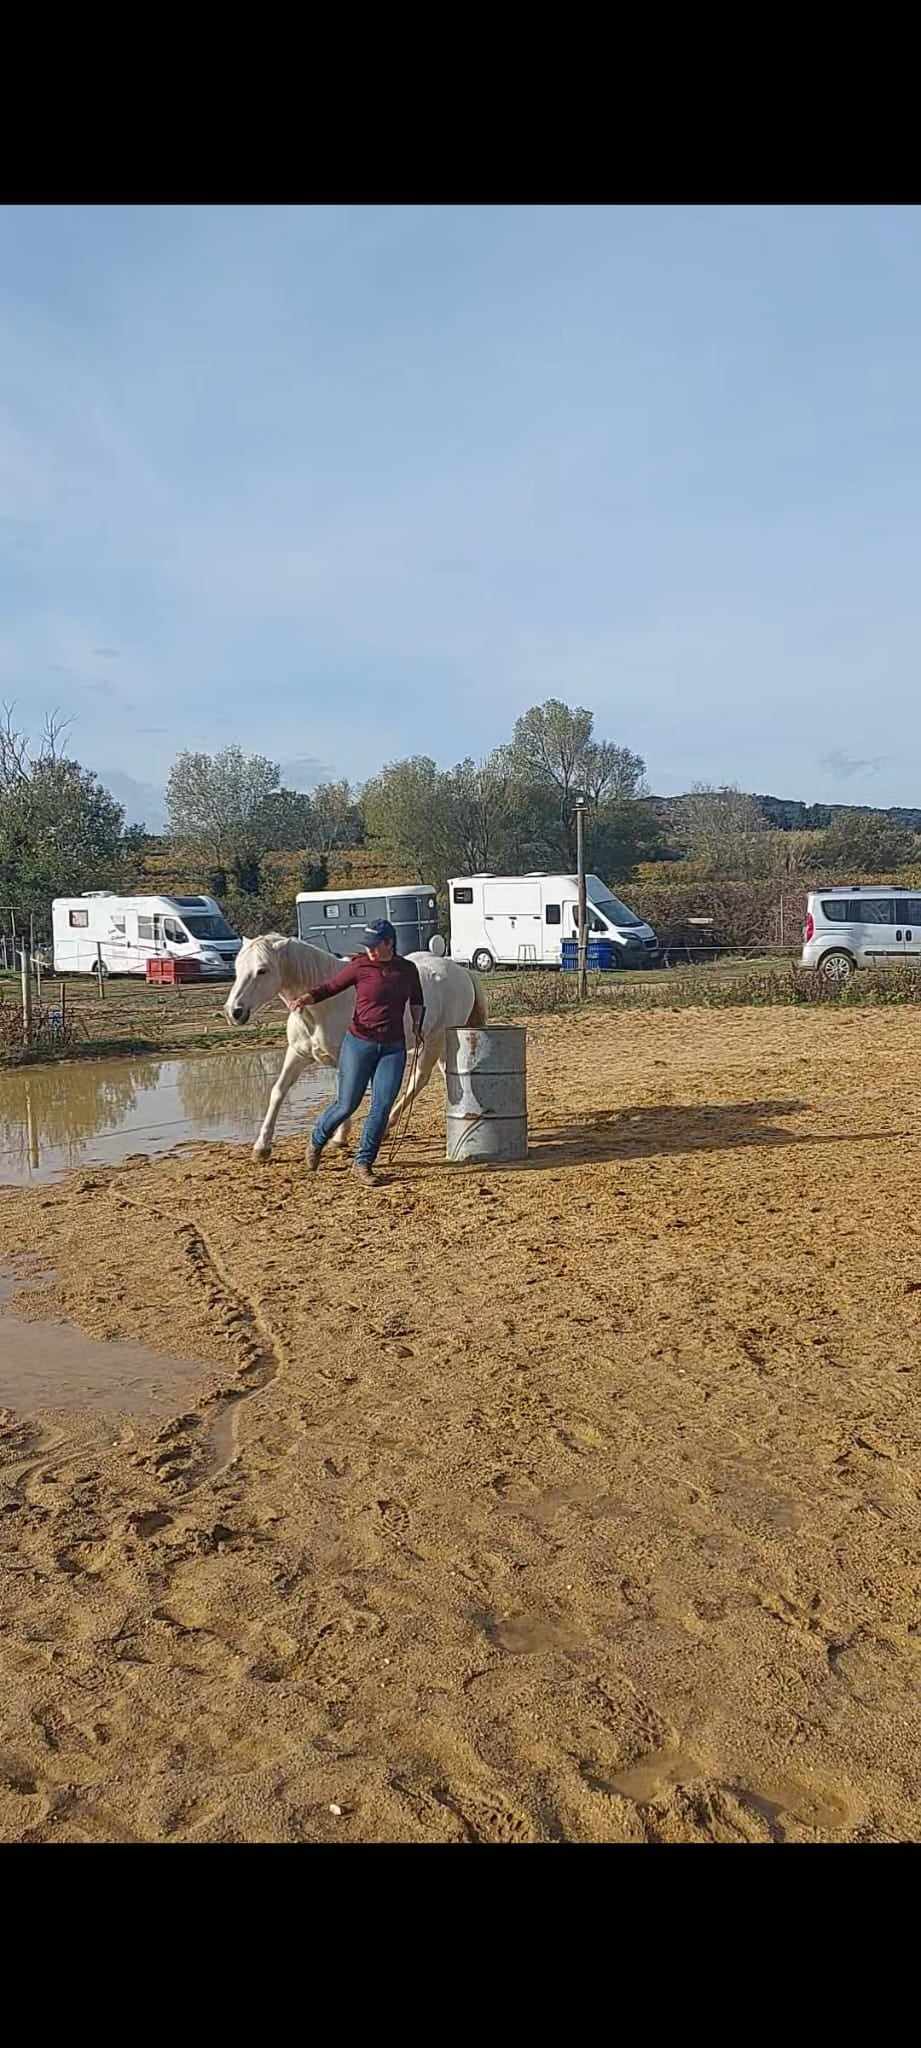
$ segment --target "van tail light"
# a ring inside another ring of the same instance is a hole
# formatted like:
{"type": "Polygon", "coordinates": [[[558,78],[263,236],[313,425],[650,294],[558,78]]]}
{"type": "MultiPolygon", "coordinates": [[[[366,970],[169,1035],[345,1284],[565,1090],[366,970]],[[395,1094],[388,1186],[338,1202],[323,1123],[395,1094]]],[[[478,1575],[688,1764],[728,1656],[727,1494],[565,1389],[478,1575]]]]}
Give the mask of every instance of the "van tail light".
{"type": "Polygon", "coordinates": [[[804,943],[807,943],[813,939],[815,930],[814,918],[811,912],[807,912],[804,927],[804,943]]]}

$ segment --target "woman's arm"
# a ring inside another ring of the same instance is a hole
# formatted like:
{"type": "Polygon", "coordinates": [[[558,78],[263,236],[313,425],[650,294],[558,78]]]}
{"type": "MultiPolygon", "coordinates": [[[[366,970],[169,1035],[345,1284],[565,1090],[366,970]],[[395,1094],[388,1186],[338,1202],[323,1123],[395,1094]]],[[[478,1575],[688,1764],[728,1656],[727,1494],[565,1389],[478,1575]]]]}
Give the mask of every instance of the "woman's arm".
{"type": "Polygon", "coordinates": [[[290,1005],[293,1010],[300,1010],[324,1001],[357,983],[360,955],[345,964],[343,968],[334,976],[310,990],[290,1005]]]}

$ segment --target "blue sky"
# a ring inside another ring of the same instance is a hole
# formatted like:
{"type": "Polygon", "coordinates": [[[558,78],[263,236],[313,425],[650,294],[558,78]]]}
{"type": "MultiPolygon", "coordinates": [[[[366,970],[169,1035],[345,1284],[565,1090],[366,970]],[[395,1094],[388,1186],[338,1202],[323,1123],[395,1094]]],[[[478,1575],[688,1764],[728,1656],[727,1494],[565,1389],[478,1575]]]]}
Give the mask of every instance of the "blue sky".
{"type": "Polygon", "coordinates": [[[642,752],[653,788],[670,793],[705,778],[807,799],[916,803],[921,793],[921,213],[911,208],[79,208],[0,211],[0,690],[33,728],[52,704],[74,718],[71,751],[105,775],[161,787],[176,750],[228,742],[360,780],[385,759],[426,751],[444,764],[502,741],[521,709],[552,694],[593,707],[598,731],[642,752]]]}

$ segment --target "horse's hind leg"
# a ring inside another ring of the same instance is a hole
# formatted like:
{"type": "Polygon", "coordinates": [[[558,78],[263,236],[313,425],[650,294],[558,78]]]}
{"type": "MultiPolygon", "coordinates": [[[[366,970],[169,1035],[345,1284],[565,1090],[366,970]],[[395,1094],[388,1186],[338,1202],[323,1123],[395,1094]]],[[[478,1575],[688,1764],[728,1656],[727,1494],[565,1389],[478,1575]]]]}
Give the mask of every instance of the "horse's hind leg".
{"type": "Polygon", "coordinates": [[[395,1104],[389,1116],[387,1129],[392,1128],[407,1107],[427,1084],[437,1063],[444,1060],[444,1044],[442,1035],[441,1043],[425,1041],[421,1057],[417,1057],[411,1080],[395,1104]]]}
{"type": "Polygon", "coordinates": [[[281,1070],[271,1092],[266,1115],[253,1150],[253,1159],[262,1162],[270,1158],[275,1128],[283,1101],[308,1062],[310,1055],[289,1045],[281,1070]]]}

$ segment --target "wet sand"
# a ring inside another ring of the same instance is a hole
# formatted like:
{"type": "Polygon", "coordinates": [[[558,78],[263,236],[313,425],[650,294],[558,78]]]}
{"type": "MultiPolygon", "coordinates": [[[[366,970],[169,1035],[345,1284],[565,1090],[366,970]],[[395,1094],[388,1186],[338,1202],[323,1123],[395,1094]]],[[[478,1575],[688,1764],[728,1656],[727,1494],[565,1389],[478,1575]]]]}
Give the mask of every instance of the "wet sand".
{"type": "Polygon", "coordinates": [[[54,1187],[0,1192],[0,1261],[17,1269],[16,1318],[63,1316],[94,1339],[138,1342],[202,1369],[173,1418],[7,1411],[0,1423],[0,1833],[7,1840],[795,1841],[921,1839],[921,1635],[917,1533],[921,1470],[921,1275],[914,1098],[916,1022],[907,1011],[816,1014],[771,1010],[538,1021],[528,1033],[532,1155],[525,1167],[482,1172],[443,1163],[443,1105],[433,1084],[387,1186],[371,1197],[332,1161],[308,1181],[296,1138],[259,1170],[242,1147],[203,1146],[166,1159],[83,1172],[54,1187]]]}

